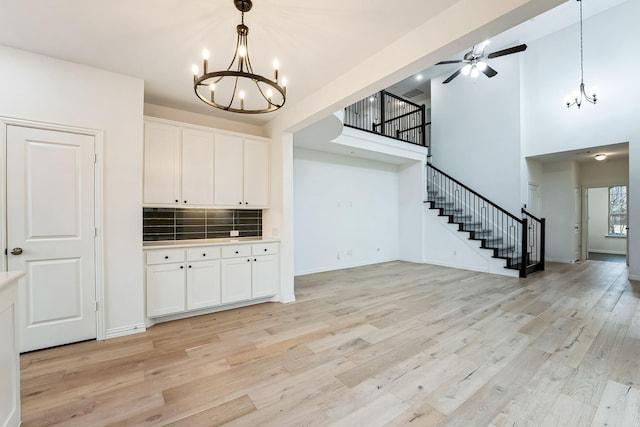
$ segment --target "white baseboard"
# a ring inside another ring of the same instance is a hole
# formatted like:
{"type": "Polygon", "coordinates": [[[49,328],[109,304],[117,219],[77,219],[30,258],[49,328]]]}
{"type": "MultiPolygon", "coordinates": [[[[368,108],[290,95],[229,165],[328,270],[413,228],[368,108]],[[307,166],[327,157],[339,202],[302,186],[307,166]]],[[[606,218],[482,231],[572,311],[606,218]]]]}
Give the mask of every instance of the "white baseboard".
{"type": "Polygon", "coordinates": [[[422,262],[426,264],[441,266],[443,267],[454,268],[464,270],[475,271],[479,272],[488,273],[488,268],[476,268],[465,265],[463,265],[438,261],[428,260],[428,259],[422,262]]]}
{"type": "Polygon", "coordinates": [[[105,339],[109,339],[118,337],[140,333],[145,332],[146,328],[145,324],[138,324],[136,325],[132,325],[121,327],[116,328],[108,329],[105,334],[105,339]]]}
{"type": "Polygon", "coordinates": [[[379,259],[366,261],[358,263],[334,265],[321,267],[294,272],[294,277],[299,276],[318,273],[340,270],[351,268],[390,262],[400,260],[397,258],[390,258],[388,259],[379,259]]]}
{"type": "Polygon", "coordinates": [[[560,258],[551,258],[547,257],[544,262],[568,263],[576,263],[576,261],[575,260],[560,258]]]}

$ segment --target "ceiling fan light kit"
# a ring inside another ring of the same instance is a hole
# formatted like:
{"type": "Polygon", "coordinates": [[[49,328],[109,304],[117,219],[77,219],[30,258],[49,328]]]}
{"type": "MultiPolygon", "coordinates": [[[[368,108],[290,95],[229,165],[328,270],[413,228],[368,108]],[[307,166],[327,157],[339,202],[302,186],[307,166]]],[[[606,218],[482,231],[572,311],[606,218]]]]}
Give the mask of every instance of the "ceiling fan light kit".
{"type": "Polygon", "coordinates": [[[279,63],[277,59],[273,61],[274,73],[273,80],[254,73],[249,56],[248,41],[249,28],[244,24],[244,13],[250,11],[253,5],[251,0],[234,0],[234,5],[241,13],[241,22],[237,27],[237,39],[236,48],[231,62],[225,71],[208,71],[210,53],[206,48],[203,52],[203,71],[201,75],[197,65],[193,65],[193,86],[196,96],[208,105],[219,109],[236,113],[257,114],[270,112],[280,109],[286,102],[286,78],[279,79],[279,63]],[[248,92],[252,94],[251,98],[247,96],[248,92]]]}
{"type": "Polygon", "coordinates": [[[478,45],[474,46],[472,50],[466,53],[462,59],[457,60],[441,61],[434,65],[455,64],[464,64],[444,81],[443,84],[449,83],[460,74],[473,78],[477,78],[482,73],[491,78],[497,75],[497,71],[488,65],[486,60],[525,51],[528,45],[524,44],[486,54],[485,49],[489,42],[488,40],[478,45]]]}
{"type": "Polygon", "coordinates": [[[572,94],[565,97],[565,102],[567,109],[576,104],[579,110],[584,99],[593,104],[597,104],[598,94],[598,89],[594,86],[587,91],[585,90],[584,77],[583,40],[583,17],[582,0],[577,0],[580,4],[579,8],[580,12],[580,61],[581,79],[579,89],[573,92],[572,94]]]}

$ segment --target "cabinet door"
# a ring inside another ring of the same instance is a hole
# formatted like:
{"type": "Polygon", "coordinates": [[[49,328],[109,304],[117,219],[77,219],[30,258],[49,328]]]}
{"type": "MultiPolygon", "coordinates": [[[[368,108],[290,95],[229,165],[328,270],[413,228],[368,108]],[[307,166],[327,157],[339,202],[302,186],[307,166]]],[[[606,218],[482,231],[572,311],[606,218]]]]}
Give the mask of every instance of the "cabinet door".
{"type": "Polygon", "coordinates": [[[246,257],[236,258],[224,259],[221,261],[222,271],[222,304],[252,299],[252,284],[251,277],[252,273],[251,262],[251,258],[246,257]]]}
{"type": "Polygon", "coordinates": [[[185,310],[185,275],[184,264],[177,264],[163,264],[148,266],[146,269],[147,317],[159,316],[182,312],[185,310]]]}
{"type": "Polygon", "coordinates": [[[145,124],[144,165],[144,192],[143,203],[148,204],[170,204],[174,205],[180,202],[181,176],[180,172],[181,136],[182,132],[180,127],[158,123],[149,122],[145,124]]]}
{"type": "Polygon", "coordinates": [[[225,206],[239,206],[244,204],[243,191],[243,142],[241,138],[222,134],[215,135],[215,155],[214,168],[215,176],[214,180],[215,194],[215,204],[225,206]]]}
{"type": "Polygon", "coordinates": [[[190,129],[184,129],[182,136],[182,184],[181,188],[182,198],[181,203],[188,205],[211,206],[214,202],[214,134],[211,132],[201,131],[190,129]]]}
{"type": "Polygon", "coordinates": [[[249,140],[245,140],[244,144],[244,199],[245,205],[255,207],[267,207],[270,203],[270,150],[269,143],[265,141],[249,140]]]}
{"type": "Polygon", "coordinates": [[[257,298],[276,295],[278,291],[279,279],[279,264],[277,255],[265,255],[263,256],[257,256],[253,258],[252,267],[252,297],[257,298]]]}
{"type": "Polygon", "coordinates": [[[187,310],[197,309],[219,305],[221,301],[221,291],[220,284],[221,282],[220,261],[200,261],[187,263],[187,310]]]}

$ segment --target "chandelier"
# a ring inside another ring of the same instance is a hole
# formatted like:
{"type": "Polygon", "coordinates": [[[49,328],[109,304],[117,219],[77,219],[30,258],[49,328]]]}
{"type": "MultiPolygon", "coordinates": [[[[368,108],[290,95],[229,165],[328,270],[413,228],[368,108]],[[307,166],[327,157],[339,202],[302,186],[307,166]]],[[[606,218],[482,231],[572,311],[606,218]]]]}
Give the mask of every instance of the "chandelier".
{"type": "Polygon", "coordinates": [[[225,71],[208,71],[209,51],[204,48],[203,55],[203,73],[200,75],[198,65],[193,65],[194,81],[193,79],[194,90],[197,97],[209,105],[224,110],[236,113],[257,114],[275,111],[283,106],[286,100],[286,77],[279,82],[279,64],[277,59],[273,61],[274,73],[274,78],[270,79],[254,73],[249,56],[248,43],[249,28],[244,24],[244,14],[252,9],[252,0],[234,0],[235,7],[241,12],[241,22],[237,27],[237,45],[231,63],[225,71]]]}
{"type": "Polygon", "coordinates": [[[578,89],[571,94],[565,97],[565,103],[568,109],[575,104],[579,108],[581,107],[583,100],[585,100],[595,105],[597,101],[597,87],[590,88],[588,92],[585,89],[584,79],[583,48],[583,23],[582,0],[577,0],[580,4],[580,52],[581,74],[581,81],[578,89]]]}

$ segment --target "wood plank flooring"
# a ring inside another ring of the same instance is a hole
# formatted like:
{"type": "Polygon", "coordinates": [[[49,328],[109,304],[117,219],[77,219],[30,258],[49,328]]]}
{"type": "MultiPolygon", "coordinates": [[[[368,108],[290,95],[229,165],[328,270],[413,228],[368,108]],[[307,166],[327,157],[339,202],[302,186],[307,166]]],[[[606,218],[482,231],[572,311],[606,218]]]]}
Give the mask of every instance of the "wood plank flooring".
{"type": "Polygon", "coordinates": [[[100,342],[87,342],[25,354],[21,358],[23,426],[211,426],[224,424],[234,426],[519,426],[640,426],[640,283],[628,281],[625,264],[588,261],[577,264],[547,264],[547,271],[519,279],[433,266],[393,262],[296,278],[296,302],[289,304],[270,303],[156,325],[144,333],[100,342]]]}

